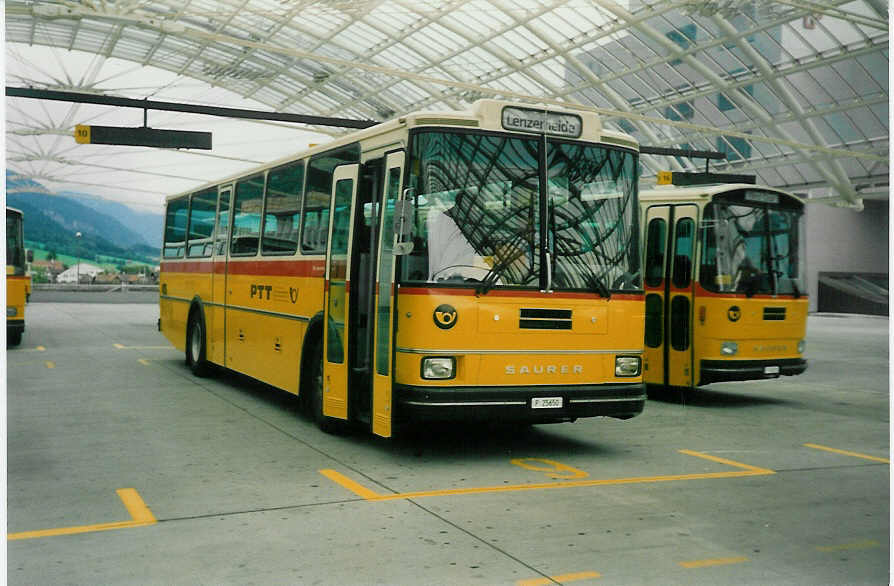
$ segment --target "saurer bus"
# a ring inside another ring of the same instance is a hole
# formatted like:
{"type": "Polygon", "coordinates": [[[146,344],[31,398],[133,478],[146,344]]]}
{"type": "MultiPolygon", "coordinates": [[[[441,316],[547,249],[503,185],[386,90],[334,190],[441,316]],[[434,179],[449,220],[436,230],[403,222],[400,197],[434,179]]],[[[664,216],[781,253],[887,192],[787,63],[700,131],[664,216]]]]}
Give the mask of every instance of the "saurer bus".
{"type": "Polygon", "coordinates": [[[644,376],[647,384],[674,387],[692,387],[717,382],[762,379],[803,373],[808,365],[804,357],[807,312],[804,203],[796,196],[776,189],[744,183],[679,186],[666,185],[640,192],[644,241],[644,279],[646,311],[644,376]]]}
{"type": "Polygon", "coordinates": [[[12,346],[20,345],[25,328],[25,305],[31,289],[30,277],[26,273],[26,252],[24,244],[23,213],[15,208],[6,207],[6,301],[7,345],[12,346]]]}
{"type": "Polygon", "coordinates": [[[452,420],[559,422],[596,415],[627,419],[641,413],[646,398],[642,370],[644,312],[640,264],[637,189],[638,144],[631,137],[603,129],[597,115],[583,111],[537,108],[483,99],[464,112],[418,112],[362,130],[300,154],[167,199],[160,281],[160,328],[196,374],[204,374],[213,363],[301,396],[323,430],[352,420],[381,436],[391,436],[393,421],[452,420]]]}

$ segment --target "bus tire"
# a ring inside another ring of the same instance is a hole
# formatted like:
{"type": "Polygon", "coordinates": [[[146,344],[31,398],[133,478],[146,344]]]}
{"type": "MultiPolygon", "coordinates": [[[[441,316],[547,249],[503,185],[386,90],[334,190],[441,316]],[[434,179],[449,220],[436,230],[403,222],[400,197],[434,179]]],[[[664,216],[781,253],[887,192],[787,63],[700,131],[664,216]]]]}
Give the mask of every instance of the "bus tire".
{"type": "Polygon", "coordinates": [[[188,322],[186,346],[186,362],[195,376],[204,377],[208,375],[210,371],[210,366],[206,359],[206,339],[204,321],[197,312],[192,312],[188,322]]]}
{"type": "Polygon", "coordinates": [[[311,413],[319,429],[326,433],[334,433],[340,430],[339,420],[328,416],[324,415],[323,410],[324,380],[323,382],[323,352],[322,343],[318,343],[313,346],[312,355],[310,356],[309,401],[311,413]]]}
{"type": "Polygon", "coordinates": [[[22,339],[22,331],[16,331],[12,332],[7,332],[7,346],[17,346],[21,343],[22,339]]]}

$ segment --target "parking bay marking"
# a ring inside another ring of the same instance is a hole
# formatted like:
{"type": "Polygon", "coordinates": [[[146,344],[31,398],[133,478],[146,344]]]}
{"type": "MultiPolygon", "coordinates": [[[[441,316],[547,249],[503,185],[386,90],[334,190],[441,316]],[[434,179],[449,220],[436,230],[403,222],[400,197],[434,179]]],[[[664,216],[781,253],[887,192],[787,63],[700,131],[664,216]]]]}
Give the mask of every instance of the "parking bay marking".
{"type": "Polygon", "coordinates": [[[733,557],[710,559],[679,562],[677,563],[684,568],[691,569],[742,563],[750,560],[746,557],[740,556],[733,557]]]}
{"type": "Polygon", "coordinates": [[[124,488],[115,490],[131,517],[131,521],[117,522],[80,526],[13,533],[7,534],[8,541],[84,533],[145,526],[155,524],[157,520],[134,488],[124,488]]]}
{"type": "Polygon", "coordinates": [[[335,470],[329,469],[320,470],[321,474],[367,501],[379,501],[428,497],[491,493],[548,489],[662,482],[688,480],[731,478],[752,476],[773,475],[775,471],[746,464],[686,449],[677,451],[683,454],[720,463],[738,469],[729,471],[702,473],[592,480],[563,481],[546,483],[476,487],[387,494],[378,493],[360,484],[335,470]]]}
{"type": "Polygon", "coordinates": [[[586,571],[553,576],[542,578],[524,579],[516,582],[516,586],[547,586],[558,583],[562,584],[575,581],[600,578],[601,574],[594,571],[586,571]]]}
{"type": "Polygon", "coordinates": [[[117,343],[112,346],[119,350],[135,350],[158,349],[174,349],[172,345],[160,346],[127,346],[117,343]]]}
{"type": "Polygon", "coordinates": [[[843,450],[812,443],[805,443],[804,446],[833,453],[855,457],[884,463],[889,463],[891,462],[887,459],[868,455],[850,451],[843,450]]]}

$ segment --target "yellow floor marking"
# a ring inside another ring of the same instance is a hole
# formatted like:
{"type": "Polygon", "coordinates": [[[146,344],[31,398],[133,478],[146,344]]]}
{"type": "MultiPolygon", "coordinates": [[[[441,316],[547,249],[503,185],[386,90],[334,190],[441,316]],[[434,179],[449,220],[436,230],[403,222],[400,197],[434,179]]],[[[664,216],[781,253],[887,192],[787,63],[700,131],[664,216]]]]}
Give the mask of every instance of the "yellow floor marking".
{"type": "Polygon", "coordinates": [[[33,350],[38,351],[46,351],[46,348],[44,347],[45,346],[39,345],[33,350]]]}
{"type": "Polygon", "coordinates": [[[149,366],[150,365],[150,361],[146,359],[141,359],[143,358],[139,359],[138,358],[138,362],[143,365],[145,366],[149,366]]]}
{"type": "Polygon", "coordinates": [[[7,534],[8,541],[94,532],[151,525],[157,522],[155,518],[135,489],[131,488],[126,488],[115,491],[133,519],[128,521],[61,528],[7,534]]]}
{"type": "Polygon", "coordinates": [[[516,582],[516,586],[548,586],[557,583],[564,583],[582,580],[600,578],[601,574],[594,571],[586,571],[553,576],[546,578],[537,578],[520,580],[516,582]]]}
{"type": "Polygon", "coordinates": [[[805,443],[804,446],[816,449],[839,454],[885,463],[891,463],[888,459],[876,457],[855,452],[847,451],[816,444],[809,443],[805,443]]]}
{"type": "Polygon", "coordinates": [[[600,486],[685,480],[731,478],[775,474],[775,471],[757,467],[689,450],[679,450],[680,453],[725,464],[740,469],[735,471],[655,476],[594,480],[586,480],[514,485],[506,485],[425,491],[389,494],[381,494],[369,489],[333,470],[320,470],[321,474],[364,499],[370,501],[379,501],[441,496],[492,493],[563,488],[600,486]]]}
{"type": "Polygon", "coordinates": [[[55,364],[54,362],[50,361],[45,361],[45,364],[48,369],[54,369],[56,365],[55,364]]]}
{"type": "Polygon", "coordinates": [[[878,541],[872,540],[865,540],[856,542],[831,546],[817,546],[816,549],[823,552],[832,552],[848,550],[865,549],[878,547],[881,545],[878,541]]]}
{"type": "Polygon", "coordinates": [[[699,560],[683,562],[679,562],[680,566],[691,569],[723,565],[727,565],[741,563],[749,561],[747,557],[740,556],[734,557],[699,560]]]}
{"type": "Polygon", "coordinates": [[[171,349],[174,347],[170,345],[160,346],[125,346],[118,343],[112,344],[116,349],[123,350],[131,350],[136,349],[140,350],[149,349],[171,349]]]}

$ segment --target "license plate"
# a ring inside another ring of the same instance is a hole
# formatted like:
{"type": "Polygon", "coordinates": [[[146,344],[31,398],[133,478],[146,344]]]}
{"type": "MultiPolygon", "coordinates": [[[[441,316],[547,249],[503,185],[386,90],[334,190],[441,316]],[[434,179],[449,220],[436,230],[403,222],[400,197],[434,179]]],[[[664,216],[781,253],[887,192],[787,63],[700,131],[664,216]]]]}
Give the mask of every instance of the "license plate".
{"type": "Polygon", "coordinates": [[[531,407],[533,409],[538,409],[561,408],[563,405],[563,397],[536,397],[532,398],[531,407]]]}
{"type": "Polygon", "coordinates": [[[764,369],[764,374],[771,374],[778,375],[780,372],[780,367],[778,366],[766,366],[764,369]]]}

